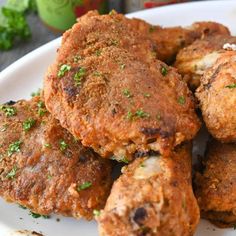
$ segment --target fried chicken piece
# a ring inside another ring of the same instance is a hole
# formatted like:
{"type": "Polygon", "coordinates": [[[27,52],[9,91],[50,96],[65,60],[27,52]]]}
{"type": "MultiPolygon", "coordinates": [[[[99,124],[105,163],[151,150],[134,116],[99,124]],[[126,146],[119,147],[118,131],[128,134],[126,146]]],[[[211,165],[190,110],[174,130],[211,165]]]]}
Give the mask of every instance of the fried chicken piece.
{"type": "Polygon", "coordinates": [[[69,130],[73,135],[82,141],[83,145],[91,147],[103,157],[111,157],[114,153],[116,160],[131,159],[136,151],[146,152],[153,150],[168,153],[176,145],[186,140],[193,139],[199,128],[199,122],[195,112],[193,97],[186,84],[176,72],[174,68],[169,67],[152,56],[152,43],[141,35],[127,27],[128,19],[121,15],[114,14],[101,16],[95,15],[90,15],[81,18],[73,28],[64,34],[62,44],[55,63],[49,69],[45,77],[44,86],[45,103],[50,112],[60,121],[62,126],[69,130]]]}
{"type": "Polygon", "coordinates": [[[132,28],[134,28],[143,34],[149,36],[156,44],[155,50],[157,54],[157,58],[169,64],[173,62],[179,50],[191,44],[198,39],[202,39],[208,36],[213,36],[222,35],[228,37],[230,33],[227,27],[221,24],[213,22],[197,22],[190,26],[186,28],[178,27],[174,27],[164,28],[159,26],[155,26],[151,25],[144,21],[139,19],[132,19],[132,21],[128,22],[132,28]]]}
{"type": "Polygon", "coordinates": [[[46,215],[55,213],[78,218],[83,217],[87,219],[93,219],[93,210],[103,208],[110,191],[111,181],[111,166],[109,161],[98,157],[91,149],[85,148],[70,134],[60,126],[58,121],[54,119],[47,111],[39,97],[29,101],[19,101],[14,106],[5,105],[1,106],[0,119],[0,196],[10,202],[15,202],[24,206],[36,213],[46,215]]]}
{"type": "Polygon", "coordinates": [[[201,86],[197,89],[196,93],[196,97],[198,98],[203,117],[204,120],[209,131],[213,137],[223,142],[236,142],[236,114],[235,110],[236,100],[236,51],[226,51],[221,53],[215,64],[205,72],[201,80],[201,86]]]}
{"type": "Polygon", "coordinates": [[[212,141],[208,147],[206,156],[203,162],[203,173],[197,173],[195,180],[195,191],[198,202],[201,210],[201,214],[203,218],[209,219],[211,222],[220,227],[233,227],[236,223],[236,144],[223,144],[216,141],[212,141]]]}
{"type": "Polygon", "coordinates": [[[147,157],[139,158],[125,168],[123,175],[114,183],[109,197],[106,204],[105,208],[96,219],[98,219],[100,236],[183,236],[189,236],[193,234],[199,221],[199,210],[196,199],[193,194],[191,182],[191,149],[187,146],[177,147],[177,150],[167,157],[152,154],[154,155],[147,157]]]}
{"type": "Polygon", "coordinates": [[[183,75],[185,80],[189,85],[192,89],[196,89],[200,84],[200,77],[204,74],[205,70],[211,67],[216,61],[220,55],[224,45],[227,43],[232,44],[236,43],[236,37],[224,35],[217,35],[213,36],[210,36],[203,39],[197,40],[191,45],[181,50],[180,51],[177,56],[176,61],[174,66],[177,68],[179,73],[183,75]]]}

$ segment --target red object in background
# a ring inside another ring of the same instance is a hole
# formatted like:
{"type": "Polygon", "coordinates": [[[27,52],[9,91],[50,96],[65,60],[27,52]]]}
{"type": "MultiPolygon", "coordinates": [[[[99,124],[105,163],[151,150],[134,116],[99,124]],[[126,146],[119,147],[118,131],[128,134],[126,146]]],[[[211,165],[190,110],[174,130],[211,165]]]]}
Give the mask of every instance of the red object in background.
{"type": "Polygon", "coordinates": [[[175,3],[186,2],[186,0],[178,0],[180,1],[176,0],[174,0],[170,1],[166,2],[168,1],[160,1],[162,2],[158,1],[159,2],[153,1],[148,1],[144,2],[144,8],[151,8],[161,6],[175,3]]]}
{"type": "Polygon", "coordinates": [[[104,6],[104,5],[106,1],[102,0],[82,0],[84,1],[79,1],[81,2],[74,7],[74,12],[77,18],[78,17],[79,17],[83,15],[89,11],[90,10],[98,9],[99,10],[103,12],[101,13],[105,13],[105,10],[107,9],[103,9],[100,7],[104,6]]]}

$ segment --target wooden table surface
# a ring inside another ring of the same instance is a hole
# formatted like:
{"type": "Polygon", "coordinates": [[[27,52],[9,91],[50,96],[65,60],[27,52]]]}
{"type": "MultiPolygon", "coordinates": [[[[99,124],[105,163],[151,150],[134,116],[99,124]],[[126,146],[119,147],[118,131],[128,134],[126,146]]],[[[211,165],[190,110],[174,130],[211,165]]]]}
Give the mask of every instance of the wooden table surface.
{"type": "MultiPolygon", "coordinates": [[[[31,29],[32,34],[32,38],[25,42],[22,42],[17,45],[12,49],[8,51],[0,51],[0,72],[15,61],[23,56],[29,52],[46,43],[60,36],[60,34],[56,34],[47,29],[40,20],[37,14],[32,14],[27,17],[27,19],[31,29]]],[[[5,0],[0,0],[0,6],[4,4],[5,0]]]]}

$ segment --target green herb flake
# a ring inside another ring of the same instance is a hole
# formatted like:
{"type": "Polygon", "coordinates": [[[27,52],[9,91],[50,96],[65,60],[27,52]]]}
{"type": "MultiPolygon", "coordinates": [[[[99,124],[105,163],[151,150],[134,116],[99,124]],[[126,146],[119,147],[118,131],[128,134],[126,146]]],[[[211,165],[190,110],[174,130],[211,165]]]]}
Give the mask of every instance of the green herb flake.
{"type": "Polygon", "coordinates": [[[41,93],[41,89],[39,89],[35,92],[32,92],[31,95],[31,97],[35,97],[40,95],[41,93]]]}
{"type": "Polygon", "coordinates": [[[64,140],[60,140],[59,142],[60,148],[61,151],[65,151],[68,147],[68,145],[64,140]]]}
{"type": "Polygon", "coordinates": [[[149,115],[148,113],[143,111],[142,109],[138,109],[135,113],[135,117],[136,116],[140,118],[146,118],[150,117],[150,113],[149,115]]]}
{"type": "Polygon", "coordinates": [[[51,148],[51,144],[47,143],[45,143],[44,146],[46,148],[51,148]]]}
{"type": "Polygon", "coordinates": [[[17,166],[14,166],[11,170],[6,176],[6,178],[11,179],[13,179],[15,177],[17,170],[17,166]]]}
{"type": "Polygon", "coordinates": [[[168,72],[167,68],[163,66],[161,68],[161,74],[164,76],[166,76],[168,72]]]}
{"type": "Polygon", "coordinates": [[[128,111],[126,117],[126,119],[131,120],[132,120],[133,116],[132,112],[130,111],[128,111]]]}
{"type": "Polygon", "coordinates": [[[45,107],[45,105],[43,101],[39,101],[37,105],[38,107],[38,114],[39,116],[43,116],[47,111],[45,107]]]}
{"type": "Polygon", "coordinates": [[[23,129],[24,131],[28,131],[36,124],[36,120],[32,119],[34,118],[30,118],[26,120],[23,122],[23,129]]]}
{"type": "Polygon", "coordinates": [[[0,111],[3,111],[7,117],[15,116],[17,113],[17,111],[15,107],[5,105],[1,105],[0,107],[0,111]]]}
{"type": "Polygon", "coordinates": [[[53,176],[49,173],[47,176],[48,179],[51,180],[53,176]]]}
{"type": "Polygon", "coordinates": [[[102,76],[102,73],[97,71],[96,71],[92,74],[95,76],[102,76]]]}
{"type": "Polygon", "coordinates": [[[131,98],[132,96],[131,92],[127,89],[124,89],[123,91],[123,95],[127,97],[127,98],[131,98]]]}
{"type": "Polygon", "coordinates": [[[96,217],[100,216],[101,212],[102,211],[94,209],[93,211],[93,215],[96,217]]]}
{"type": "Polygon", "coordinates": [[[144,93],[143,96],[146,98],[148,98],[152,96],[148,93],[144,93]]]}
{"type": "Polygon", "coordinates": [[[145,166],[146,165],[142,162],[140,165],[141,168],[144,168],[145,166]]]}
{"type": "Polygon", "coordinates": [[[101,54],[101,50],[99,49],[95,51],[95,55],[98,56],[102,55],[101,54]]]}
{"type": "Polygon", "coordinates": [[[74,79],[76,86],[80,86],[81,84],[81,79],[85,76],[86,72],[86,69],[82,67],[81,67],[78,72],[75,73],[74,78],[74,79]]]}
{"type": "Polygon", "coordinates": [[[151,33],[155,31],[156,27],[152,25],[149,27],[149,33],[151,33]]]}
{"type": "Polygon", "coordinates": [[[178,102],[180,105],[184,105],[186,101],[184,96],[179,96],[178,98],[178,102]]]}
{"type": "Polygon", "coordinates": [[[24,206],[19,204],[19,208],[24,209],[24,210],[28,208],[24,206]]]}
{"type": "Polygon", "coordinates": [[[58,72],[58,77],[60,78],[64,76],[66,72],[70,71],[71,70],[71,66],[66,64],[63,64],[60,68],[58,72]]]}
{"type": "Polygon", "coordinates": [[[30,215],[34,218],[36,219],[41,217],[45,219],[49,219],[50,217],[50,216],[38,214],[39,213],[35,213],[31,211],[30,211],[29,215],[30,215]]]}
{"type": "Polygon", "coordinates": [[[119,161],[127,164],[129,163],[129,160],[126,158],[128,157],[124,157],[119,161]]]}
{"type": "Polygon", "coordinates": [[[8,156],[10,156],[15,153],[18,152],[20,152],[20,147],[22,143],[21,141],[17,141],[15,142],[10,144],[7,151],[8,156]]]}
{"type": "Polygon", "coordinates": [[[232,84],[230,84],[224,87],[227,88],[232,89],[236,88],[236,83],[232,84]]]}
{"type": "Polygon", "coordinates": [[[5,132],[7,130],[8,126],[9,125],[5,124],[0,128],[0,132],[5,132]]]}
{"type": "Polygon", "coordinates": [[[84,182],[84,183],[77,187],[77,191],[79,191],[87,189],[91,187],[92,185],[92,183],[90,182],[84,182]]]}

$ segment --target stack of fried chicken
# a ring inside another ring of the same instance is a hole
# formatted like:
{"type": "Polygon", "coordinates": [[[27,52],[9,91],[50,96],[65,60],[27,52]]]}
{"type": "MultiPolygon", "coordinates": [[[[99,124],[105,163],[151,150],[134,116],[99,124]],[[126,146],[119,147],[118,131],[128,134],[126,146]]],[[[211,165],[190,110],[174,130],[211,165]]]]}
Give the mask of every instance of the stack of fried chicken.
{"type": "Polygon", "coordinates": [[[73,27],[65,33],[55,61],[49,68],[45,76],[43,93],[29,101],[10,102],[0,107],[0,195],[8,201],[19,203],[36,213],[46,215],[54,213],[81,218],[92,219],[94,215],[99,225],[100,236],[193,236],[201,216],[210,220],[221,227],[233,226],[236,222],[236,144],[236,96],[236,38],[232,37],[226,26],[212,22],[198,22],[187,28],[178,27],[166,28],[151,25],[139,19],[129,19],[113,11],[108,15],[99,15],[95,10],[81,17],[73,27]],[[192,141],[201,127],[202,118],[212,137],[207,148],[206,156],[202,158],[201,168],[197,171],[192,186],[192,141]],[[112,185],[111,170],[119,162],[125,163],[120,176],[112,185]],[[199,117],[195,111],[200,108],[199,117]]]}

